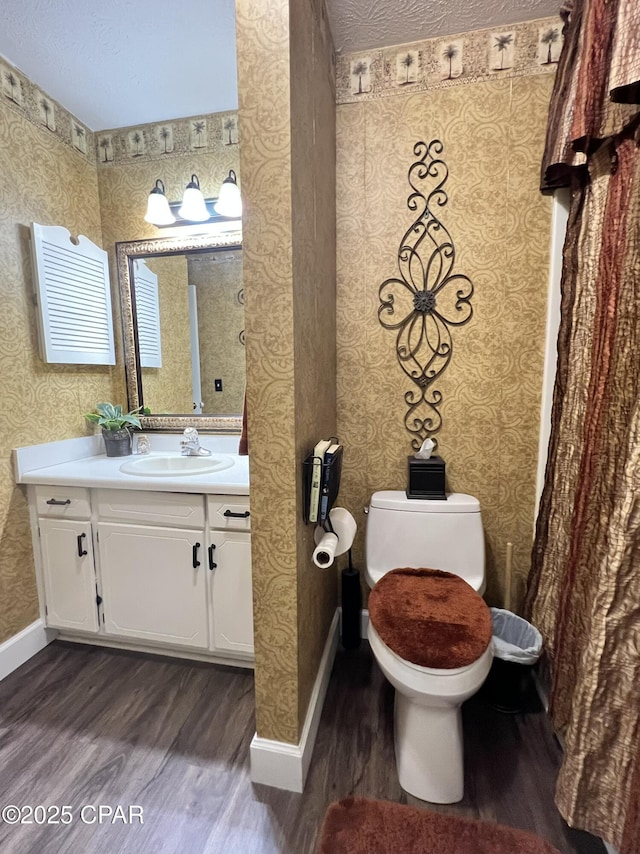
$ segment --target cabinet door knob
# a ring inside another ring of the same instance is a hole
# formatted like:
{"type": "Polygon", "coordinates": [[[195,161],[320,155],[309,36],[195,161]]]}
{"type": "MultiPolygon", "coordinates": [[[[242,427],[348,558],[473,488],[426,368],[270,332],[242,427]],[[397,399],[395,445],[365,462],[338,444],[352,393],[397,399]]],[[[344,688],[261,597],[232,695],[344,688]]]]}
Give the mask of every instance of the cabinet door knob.
{"type": "Polygon", "coordinates": [[[88,552],[83,547],[83,540],[86,536],[86,533],[82,533],[77,536],[77,542],[78,556],[81,557],[86,556],[88,552]]]}
{"type": "Polygon", "coordinates": [[[193,557],[192,564],[194,569],[197,569],[201,564],[198,558],[198,550],[200,546],[200,542],[196,542],[193,546],[192,553],[192,559],[193,557]]]}
{"type": "Polygon", "coordinates": [[[214,544],[211,544],[208,549],[209,565],[210,572],[217,568],[217,564],[214,560],[214,554],[216,547],[214,544]]]}
{"type": "Polygon", "coordinates": [[[251,515],[249,510],[239,513],[231,511],[227,509],[223,515],[228,518],[247,518],[251,515]]]}
{"type": "Polygon", "coordinates": [[[52,498],[46,501],[47,505],[58,506],[63,506],[70,505],[72,500],[68,499],[64,500],[59,500],[52,498]]]}

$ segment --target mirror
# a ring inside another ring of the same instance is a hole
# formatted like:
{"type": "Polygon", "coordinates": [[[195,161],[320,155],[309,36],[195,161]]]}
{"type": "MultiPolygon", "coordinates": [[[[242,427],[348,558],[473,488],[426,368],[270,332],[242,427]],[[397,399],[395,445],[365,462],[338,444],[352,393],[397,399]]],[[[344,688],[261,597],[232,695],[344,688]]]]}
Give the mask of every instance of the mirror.
{"type": "Polygon", "coordinates": [[[205,431],[240,432],[245,379],[245,363],[241,233],[236,231],[221,234],[180,236],[116,243],[116,252],[122,321],[128,404],[129,409],[144,407],[151,411],[140,419],[144,430],[180,430],[189,425],[205,431]]]}

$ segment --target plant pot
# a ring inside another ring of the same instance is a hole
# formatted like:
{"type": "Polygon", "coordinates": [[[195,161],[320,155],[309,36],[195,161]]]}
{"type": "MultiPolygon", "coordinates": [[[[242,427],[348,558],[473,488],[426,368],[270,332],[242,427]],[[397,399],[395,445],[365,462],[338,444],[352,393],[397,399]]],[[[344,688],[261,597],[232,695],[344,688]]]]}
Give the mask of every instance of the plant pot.
{"type": "Polygon", "coordinates": [[[102,434],[104,439],[106,454],[109,457],[118,457],[131,455],[132,450],[131,435],[128,429],[114,430],[107,430],[103,429],[102,434]]]}

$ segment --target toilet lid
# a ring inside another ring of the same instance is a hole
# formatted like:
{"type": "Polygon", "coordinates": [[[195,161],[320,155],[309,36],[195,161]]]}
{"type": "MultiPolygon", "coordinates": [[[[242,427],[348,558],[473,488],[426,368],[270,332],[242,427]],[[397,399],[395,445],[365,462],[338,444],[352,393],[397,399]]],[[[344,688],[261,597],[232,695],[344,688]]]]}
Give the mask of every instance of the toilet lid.
{"type": "Polygon", "coordinates": [[[381,639],[396,655],[413,664],[434,669],[454,669],[470,665],[484,653],[492,638],[492,621],[489,609],[479,594],[463,579],[451,573],[429,568],[399,568],[386,573],[370,591],[368,607],[370,620],[381,639]]]}

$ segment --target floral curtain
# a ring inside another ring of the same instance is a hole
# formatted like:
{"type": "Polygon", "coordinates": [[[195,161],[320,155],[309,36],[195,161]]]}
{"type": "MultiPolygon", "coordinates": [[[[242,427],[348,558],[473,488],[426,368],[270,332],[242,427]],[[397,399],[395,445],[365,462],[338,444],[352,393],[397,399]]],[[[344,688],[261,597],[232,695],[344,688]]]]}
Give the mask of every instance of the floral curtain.
{"type": "Polygon", "coordinates": [[[571,205],[564,255],[558,361],[546,479],[539,514],[526,602],[527,615],[544,635],[551,676],[550,714],[564,740],[565,752],[555,799],[568,823],[604,837],[624,854],[640,853],[640,3],[636,0],[576,0],[564,7],[565,39],[552,98],[542,176],[543,189],[571,186],[571,205]]]}

